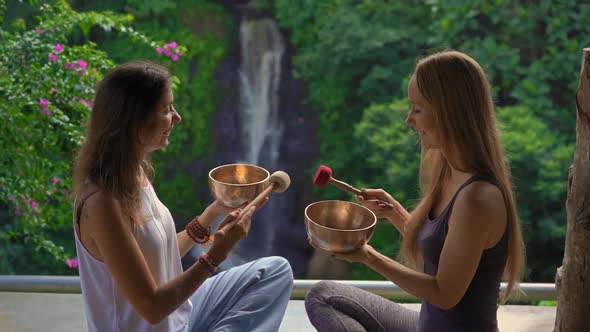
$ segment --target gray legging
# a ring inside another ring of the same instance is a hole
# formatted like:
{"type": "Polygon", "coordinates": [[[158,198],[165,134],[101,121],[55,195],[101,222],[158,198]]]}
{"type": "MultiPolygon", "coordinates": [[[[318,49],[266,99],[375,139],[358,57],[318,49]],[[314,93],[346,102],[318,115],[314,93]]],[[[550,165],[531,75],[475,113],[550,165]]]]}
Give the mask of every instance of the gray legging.
{"type": "Polygon", "coordinates": [[[330,281],[321,281],[314,285],[308,293],[305,299],[305,305],[308,316],[313,326],[320,332],[327,331],[331,332],[384,331],[416,331],[419,317],[419,313],[413,310],[404,307],[379,296],[357,288],[330,281]]]}

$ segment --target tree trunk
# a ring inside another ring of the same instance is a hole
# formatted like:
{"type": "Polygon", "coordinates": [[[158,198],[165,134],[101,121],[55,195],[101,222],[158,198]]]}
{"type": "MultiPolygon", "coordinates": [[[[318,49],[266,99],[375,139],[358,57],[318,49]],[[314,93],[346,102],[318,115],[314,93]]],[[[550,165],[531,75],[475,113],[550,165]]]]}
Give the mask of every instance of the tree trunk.
{"type": "Polygon", "coordinates": [[[567,230],[565,251],[562,266],[558,269],[556,277],[557,297],[557,313],[555,327],[555,331],[559,332],[582,331],[590,331],[590,48],[585,48],[583,52],[581,73],[576,97],[577,111],[577,120],[576,147],[574,161],[568,176],[568,192],[566,205],[567,213],[567,230]]]}

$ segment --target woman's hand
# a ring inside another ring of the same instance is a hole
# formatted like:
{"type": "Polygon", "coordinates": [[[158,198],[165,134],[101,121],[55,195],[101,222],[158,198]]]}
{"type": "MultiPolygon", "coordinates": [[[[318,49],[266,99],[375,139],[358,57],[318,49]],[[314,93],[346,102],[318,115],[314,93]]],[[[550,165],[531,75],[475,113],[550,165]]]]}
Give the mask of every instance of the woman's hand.
{"type": "Polygon", "coordinates": [[[213,243],[208,252],[209,256],[218,264],[225,260],[230,251],[234,248],[237,243],[247,236],[251,225],[251,217],[255,211],[255,207],[252,207],[243,213],[241,209],[238,209],[230,213],[219,225],[214,235],[213,243]],[[220,235],[220,230],[224,234],[220,235]]]}
{"type": "MultiPolygon", "coordinates": [[[[243,205],[236,209],[237,208],[231,208],[224,205],[223,204],[220,200],[217,199],[207,207],[207,210],[215,217],[221,216],[222,215],[226,215],[238,209],[242,209],[246,207],[249,202],[244,203],[243,205]]],[[[260,205],[256,206],[256,210],[260,209],[267,203],[269,198],[267,196],[262,202],[260,205]]]]}
{"type": "Polygon", "coordinates": [[[346,253],[330,252],[323,249],[318,246],[308,237],[309,244],[319,251],[341,260],[343,260],[351,263],[358,262],[365,262],[368,257],[368,252],[371,250],[375,250],[369,244],[365,244],[364,246],[359,249],[355,251],[346,253]]]}
{"type": "Polygon", "coordinates": [[[374,197],[374,199],[366,199],[360,195],[356,195],[356,198],[359,203],[373,211],[378,218],[387,218],[389,217],[388,213],[392,211],[385,208],[382,201],[392,204],[396,209],[400,205],[390,194],[386,192],[382,189],[364,189],[364,188],[360,190],[365,194],[371,197],[374,197]]]}
{"type": "MultiPolygon", "coordinates": [[[[217,218],[222,215],[228,215],[233,212],[235,212],[244,208],[247,206],[248,202],[237,208],[232,208],[225,206],[220,200],[216,200],[208,206],[203,212],[199,218],[199,220],[205,228],[210,227],[217,218]]],[[[266,197],[260,205],[256,206],[256,211],[262,208],[268,201],[268,197],[266,197]]]]}
{"type": "Polygon", "coordinates": [[[355,196],[358,202],[362,205],[368,208],[379,218],[386,218],[395,225],[402,235],[405,224],[410,219],[410,213],[397,201],[388,193],[382,189],[364,189],[360,190],[365,194],[375,198],[376,199],[365,199],[360,195],[355,196]],[[379,201],[384,201],[393,205],[393,209],[387,209],[385,205],[379,201]]]}
{"type": "MultiPolygon", "coordinates": [[[[237,209],[235,208],[231,208],[224,205],[223,204],[220,200],[217,199],[211,203],[206,209],[215,217],[221,216],[222,215],[226,215],[237,209]]],[[[239,208],[246,206],[244,205],[239,208]]]]}

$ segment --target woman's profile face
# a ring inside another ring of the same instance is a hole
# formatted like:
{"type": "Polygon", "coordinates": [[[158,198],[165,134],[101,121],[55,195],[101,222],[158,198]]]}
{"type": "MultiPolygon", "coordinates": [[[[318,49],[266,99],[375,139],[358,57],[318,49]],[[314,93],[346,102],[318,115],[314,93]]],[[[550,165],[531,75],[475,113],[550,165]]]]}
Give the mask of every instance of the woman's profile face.
{"type": "Polygon", "coordinates": [[[174,97],[171,89],[168,89],[157,104],[156,108],[149,118],[146,126],[140,131],[140,141],[143,146],[144,150],[148,153],[159,149],[168,146],[171,133],[174,126],[181,121],[181,117],[176,111],[173,105],[174,97]]]}
{"type": "Polygon", "coordinates": [[[427,149],[440,148],[440,137],[435,117],[433,108],[424,97],[418,88],[415,78],[411,78],[408,88],[408,97],[410,105],[410,110],[406,120],[406,124],[414,128],[418,134],[423,148],[427,149]]]}

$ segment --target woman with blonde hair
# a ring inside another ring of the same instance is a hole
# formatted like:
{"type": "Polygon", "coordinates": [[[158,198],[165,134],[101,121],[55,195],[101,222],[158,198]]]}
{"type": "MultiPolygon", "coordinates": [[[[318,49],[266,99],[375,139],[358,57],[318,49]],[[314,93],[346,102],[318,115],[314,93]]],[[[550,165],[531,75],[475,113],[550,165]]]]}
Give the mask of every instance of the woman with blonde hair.
{"type": "Polygon", "coordinates": [[[171,214],[158,198],[152,184],[150,157],[152,152],[167,146],[174,128],[182,120],[175,108],[170,73],[163,66],[147,61],[131,61],[111,69],[97,87],[85,140],[78,154],[74,170],[74,231],[82,292],[89,331],[148,331],[152,332],[207,331],[278,331],[291,293],[293,276],[289,263],[282,257],[265,257],[216,274],[218,266],[248,233],[254,208],[244,211],[229,209],[216,200],[189,223],[184,231],[177,233],[171,214]],[[187,270],[183,272],[180,259],[196,244],[211,242],[210,248],[187,270]],[[216,216],[232,213],[234,222],[220,224],[225,236],[212,238],[210,227],[216,216]]]}
{"type": "Polygon", "coordinates": [[[408,86],[408,97],[411,107],[406,123],[415,129],[420,137],[423,153],[420,170],[421,200],[412,212],[406,211],[391,195],[380,189],[364,190],[379,200],[364,200],[358,195],[358,200],[380,217],[389,219],[403,237],[401,254],[407,264],[416,268],[421,261],[424,272],[416,271],[378,252],[368,244],[351,254],[329,253],[334,257],[351,262],[362,262],[409,293],[423,300],[419,313],[362,290],[332,282],[320,282],[311,289],[305,300],[306,309],[313,325],[320,331],[497,331],[497,313],[500,283],[503,277],[508,283],[506,296],[517,287],[524,264],[524,245],[518,221],[508,162],[500,142],[490,87],[483,69],[473,58],[456,51],[445,51],[428,56],[418,62],[408,86]],[[394,204],[394,210],[384,209],[379,199],[394,204]]]}

